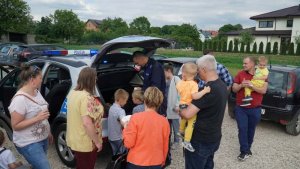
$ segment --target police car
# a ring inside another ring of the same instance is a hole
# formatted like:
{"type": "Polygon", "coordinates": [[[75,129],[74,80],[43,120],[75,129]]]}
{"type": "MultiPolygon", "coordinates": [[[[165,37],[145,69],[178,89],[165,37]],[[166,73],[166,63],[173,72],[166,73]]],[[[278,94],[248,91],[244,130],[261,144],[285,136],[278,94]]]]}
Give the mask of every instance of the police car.
{"type": "MultiPolygon", "coordinates": [[[[66,105],[67,101],[66,97],[71,89],[75,88],[79,72],[86,67],[94,67],[97,71],[97,76],[96,95],[104,106],[105,110],[105,114],[102,122],[103,128],[103,139],[107,138],[107,114],[109,107],[113,102],[114,92],[121,87],[131,93],[135,87],[140,87],[143,83],[142,79],[138,71],[132,61],[132,55],[128,52],[121,51],[132,51],[131,47],[135,50],[140,50],[150,56],[154,55],[156,49],[162,47],[167,47],[171,44],[168,40],[159,38],[144,36],[135,36],[122,37],[112,40],[106,43],[101,47],[101,51],[97,52],[92,50],[67,50],[45,51],[43,56],[28,62],[31,65],[35,65],[41,68],[43,77],[42,85],[40,91],[49,104],[49,110],[51,114],[49,119],[54,137],[56,150],[62,162],[71,168],[75,165],[74,156],[71,150],[67,147],[65,139],[66,133],[66,119],[67,109],[66,105]]],[[[5,76],[0,82],[0,126],[4,127],[11,139],[12,131],[10,123],[10,115],[8,109],[11,99],[18,89],[19,81],[18,77],[20,69],[16,68],[5,76]]],[[[133,104],[130,97],[125,107],[126,112],[132,112],[133,104]]]]}

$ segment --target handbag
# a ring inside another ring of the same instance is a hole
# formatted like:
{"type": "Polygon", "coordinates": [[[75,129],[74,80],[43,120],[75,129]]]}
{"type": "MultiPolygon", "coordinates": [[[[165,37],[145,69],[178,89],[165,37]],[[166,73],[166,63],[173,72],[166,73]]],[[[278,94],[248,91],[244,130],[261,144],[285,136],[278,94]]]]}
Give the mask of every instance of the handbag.
{"type": "MultiPolygon", "coordinates": [[[[110,161],[107,165],[106,169],[126,169],[127,161],[127,156],[128,152],[127,149],[124,153],[113,155],[110,161]]],[[[119,144],[118,150],[122,147],[123,143],[122,141],[120,145],[119,144]]]]}

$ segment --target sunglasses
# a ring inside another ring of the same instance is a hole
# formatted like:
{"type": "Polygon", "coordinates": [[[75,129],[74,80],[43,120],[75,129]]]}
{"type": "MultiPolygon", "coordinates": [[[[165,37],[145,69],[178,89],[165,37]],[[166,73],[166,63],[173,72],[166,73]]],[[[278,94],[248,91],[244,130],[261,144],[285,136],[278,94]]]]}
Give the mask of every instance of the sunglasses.
{"type": "Polygon", "coordinates": [[[38,66],[34,65],[33,65],[31,69],[32,69],[32,75],[31,76],[33,77],[40,73],[41,70],[38,66]]]}

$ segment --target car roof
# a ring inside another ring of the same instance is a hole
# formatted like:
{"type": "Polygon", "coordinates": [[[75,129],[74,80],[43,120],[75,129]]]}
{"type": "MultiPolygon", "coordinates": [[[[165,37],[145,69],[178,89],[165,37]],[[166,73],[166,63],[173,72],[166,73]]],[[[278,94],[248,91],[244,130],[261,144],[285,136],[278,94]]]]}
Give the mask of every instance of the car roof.
{"type": "Polygon", "coordinates": [[[268,68],[272,70],[282,71],[287,72],[296,71],[294,70],[300,71],[300,67],[299,66],[285,65],[272,65],[270,66],[269,64],[268,68]]]}
{"type": "Polygon", "coordinates": [[[91,58],[88,56],[87,56],[70,55],[66,56],[62,56],[54,57],[42,56],[32,60],[29,62],[39,62],[52,61],[57,62],[74,67],[78,68],[79,67],[91,65],[91,58]]]}
{"type": "Polygon", "coordinates": [[[187,57],[177,57],[175,58],[176,57],[172,58],[161,59],[161,61],[167,61],[180,63],[184,64],[182,63],[193,62],[197,62],[195,61],[199,58],[187,57]]]}

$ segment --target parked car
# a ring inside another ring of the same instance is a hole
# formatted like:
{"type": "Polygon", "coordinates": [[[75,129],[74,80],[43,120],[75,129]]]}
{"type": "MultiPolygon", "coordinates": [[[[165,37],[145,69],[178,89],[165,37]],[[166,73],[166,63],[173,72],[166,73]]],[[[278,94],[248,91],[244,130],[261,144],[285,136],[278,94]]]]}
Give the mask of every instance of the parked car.
{"type": "MultiPolygon", "coordinates": [[[[137,36],[125,36],[109,41],[103,45],[100,52],[93,56],[72,55],[64,56],[53,56],[55,57],[45,56],[39,57],[28,62],[28,64],[37,66],[41,68],[43,77],[42,85],[40,91],[49,104],[50,115],[49,119],[54,137],[56,150],[62,162],[71,168],[75,165],[74,156],[71,150],[66,144],[65,138],[66,134],[66,115],[67,111],[66,107],[67,101],[66,97],[71,89],[72,89],[76,86],[78,76],[81,70],[86,67],[92,67],[96,69],[98,77],[97,78],[96,95],[100,100],[104,107],[105,111],[104,117],[102,121],[103,134],[103,139],[106,140],[108,132],[107,129],[107,115],[109,107],[113,102],[114,93],[117,89],[122,88],[132,94],[133,88],[142,86],[143,82],[139,73],[135,68],[132,59],[132,55],[125,52],[110,52],[113,50],[120,48],[138,48],[146,53],[151,53],[160,47],[168,47],[171,43],[167,40],[153,37],[137,36]]],[[[1,108],[0,119],[0,125],[5,126],[6,131],[11,135],[10,115],[8,111],[8,107],[11,99],[16,92],[19,84],[18,76],[20,72],[20,68],[16,68],[3,78],[0,82],[0,104],[1,108]]],[[[134,106],[130,98],[125,107],[126,112],[131,112],[133,107],[134,106]]],[[[66,51],[62,51],[62,53],[66,53],[66,51]]]]}
{"type": "Polygon", "coordinates": [[[16,53],[21,49],[20,47],[15,45],[10,45],[12,46],[7,46],[3,47],[0,51],[0,60],[5,61],[10,61],[14,60],[17,61],[17,59],[15,55],[15,53],[16,53]]]}
{"type": "Polygon", "coordinates": [[[26,45],[24,43],[18,42],[6,42],[4,43],[0,43],[0,50],[4,47],[9,46],[13,46],[26,45]]]}
{"type": "Polygon", "coordinates": [[[65,48],[57,45],[47,44],[32,44],[28,45],[19,45],[20,48],[19,51],[14,54],[14,58],[15,57],[21,62],[25,62],[36,58],[40,56],[43,56],[43,52],[49,50],[66,50],[65,48]]]}
{"type": "MultiPolygon", "coordinates": [[[[273,64],[269,70],[270,71],[268,79],[268,88],[266,93],[263,98],[262,105],[262,109],[261,113],[262,115],[262,119],[275,121],[286,126],[286,132],[292,135],[298,135],[300,132],[300,67],[284,66],[275,66],[273,64]]],[[[235,99],[235,93],[231,92],[229,99],[228,110],[229,108],[229,114],[233,119],[235,115],[234,113],[235,99]]]]}

